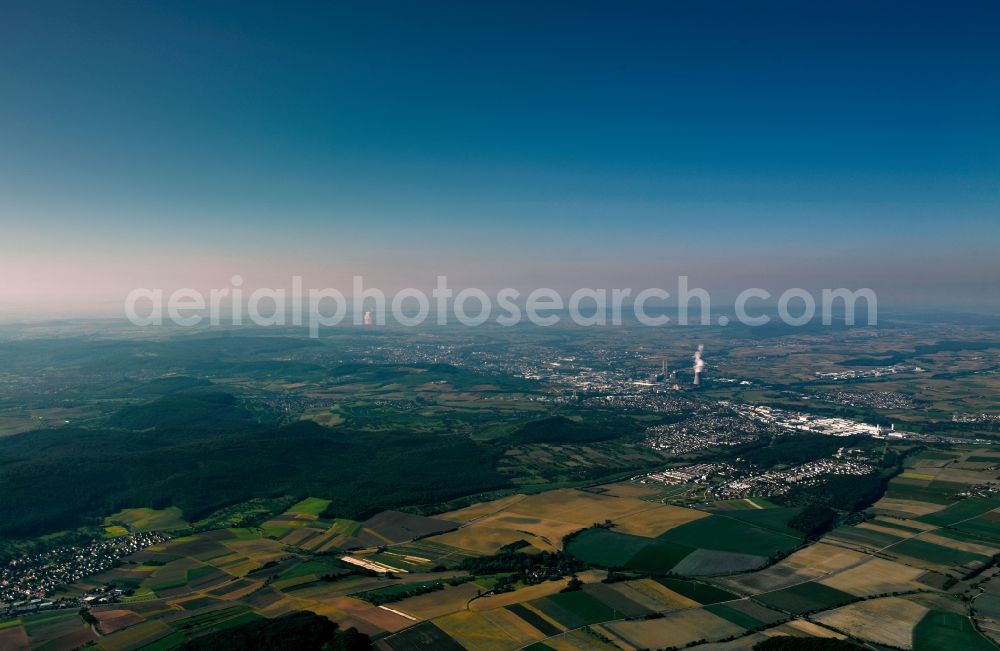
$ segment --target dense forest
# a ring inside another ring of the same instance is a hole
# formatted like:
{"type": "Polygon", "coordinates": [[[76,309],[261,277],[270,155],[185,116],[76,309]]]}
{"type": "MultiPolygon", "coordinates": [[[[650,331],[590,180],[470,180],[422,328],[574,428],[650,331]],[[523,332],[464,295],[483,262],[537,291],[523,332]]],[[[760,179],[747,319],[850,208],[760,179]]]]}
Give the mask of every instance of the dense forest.
{"type": "Polygon", "coordinates": [[[621,434],[613,427],[604,423],[583,423],[561,416],[555,416],[525,423],[510,435],[509,441],[513,444],[524,444],[547,443],[552,444],[571,443],[578,444],[602,441],[615,438],[621,434]]]}
{"type": "Polygon", "coordinates": [[[0,439],[0,537],[25,537],[87,524],[100,517],[129,506],[180,507],[188,520],[197,520],[223,507],[254,497],[318,494],[331,499],[330,513],[348,518],[395,506],[438,502],[459,496],[508,486],[508,480],[494,471],[497,450],[476,444],[464,435],[431,435],[400,432],[354,432],[340,428],[328,429],[307,421],[280,427],[254,423],[230,398],[214,393],[195,397],[184,395],[161,398],[142,408],[130,408],[111,420],[134,429],[76,429],[42,430],[0,439]]]}
{"type": "Polygon", "coordinates": [[[731,453],[745,461],[761,468],[769,468],[780,465],[796,465],[829,456],[842,447],[852,447],[870,444],[867,439],[860,437],[833,437],[816,434],[799,434],[795,436],[781,436],[764,440],[750,449],[738,450],[731,453]]]}

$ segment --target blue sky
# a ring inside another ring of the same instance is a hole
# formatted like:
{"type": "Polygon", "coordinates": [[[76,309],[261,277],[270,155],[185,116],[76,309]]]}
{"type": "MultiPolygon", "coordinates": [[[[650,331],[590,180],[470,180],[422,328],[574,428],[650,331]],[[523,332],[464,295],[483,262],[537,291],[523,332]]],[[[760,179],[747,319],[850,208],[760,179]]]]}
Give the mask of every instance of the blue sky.
{"type": "Polygon", "coordinates": [[[6,4],[0,14],[0,299],[116,298],[134,284],[223,286],[233,272],[271,285],[297,272],[316,285],[341,285],[354,272],[388,288],[430,284],[439,272],[459,283],[492,286],[668,286],[681,273],[710,288],[872,286],[889,300],[919,303],[990,303],[999,300],[1000,188],[1000,5],[989,2],[657,2],[643,3],[343,3],[300,4],[123,2],[6,4]]]}

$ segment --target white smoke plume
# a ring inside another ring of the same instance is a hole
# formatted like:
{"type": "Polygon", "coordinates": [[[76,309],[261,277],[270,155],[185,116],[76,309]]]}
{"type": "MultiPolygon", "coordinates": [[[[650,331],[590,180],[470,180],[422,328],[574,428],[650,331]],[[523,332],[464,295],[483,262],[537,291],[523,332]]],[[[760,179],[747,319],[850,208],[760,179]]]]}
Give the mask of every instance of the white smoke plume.
{"type": "Polygon", "coordinates": [[[703,370],[705,365],[702,359],[702,354],[704,350],[704,345],[700,343],[693,357],[694,361],[693,369],[694,373],[694,384],[699,385],[699,375],[703,370]]]}

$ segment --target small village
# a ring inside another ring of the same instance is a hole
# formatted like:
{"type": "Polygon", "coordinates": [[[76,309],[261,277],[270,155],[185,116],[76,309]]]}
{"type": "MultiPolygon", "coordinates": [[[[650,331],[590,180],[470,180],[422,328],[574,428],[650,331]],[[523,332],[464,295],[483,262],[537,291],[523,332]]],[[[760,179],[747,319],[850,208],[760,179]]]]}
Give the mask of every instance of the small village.
{"type": "Polygon", "coordinates": [[[0,616],[16,615],[57,608],[77,607],[90,602],[107,603],[124,593],[121,587],[96,587],[82,597],[70,597],[54,598],[59,587],[73,584],[84,578],[112,568],[123,557],[155,544],[169,540],[169,535],[159,532],[132,533],[103,540],[92,540],[89,545],[59,547],[46,551],[15,558],[0,570],[0,616]]]}

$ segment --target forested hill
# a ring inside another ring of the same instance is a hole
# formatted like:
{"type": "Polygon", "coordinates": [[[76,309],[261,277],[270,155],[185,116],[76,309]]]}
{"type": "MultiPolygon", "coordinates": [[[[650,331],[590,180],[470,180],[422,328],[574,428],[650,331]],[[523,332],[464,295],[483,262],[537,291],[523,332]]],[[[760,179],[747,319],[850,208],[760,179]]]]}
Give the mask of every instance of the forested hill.
{"type": "Polygon", "coordinates": [[[346,517],[406,504],[430,503],[509,485],[495,470],[495,452],[460,435],[418,435],[402,432],[354,432],[340,428],[328,429],[307,421],[277,428],[247,422],[238,425],[146,429],[140,417],[141,431],[121,429],[65,429],[36,431],[0,439],[0,537],[25,537],[79,526],[129,506],[179,506],[188,520],[199,519],[218,509],[254,497],[317,494],[333,500],[330,511],[346,517]]]}

